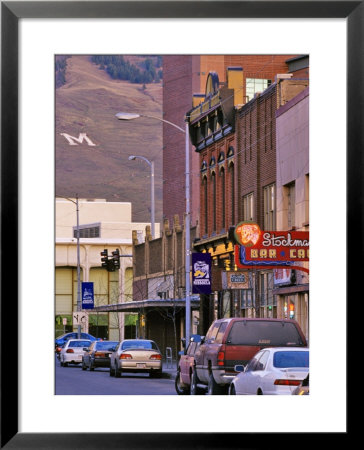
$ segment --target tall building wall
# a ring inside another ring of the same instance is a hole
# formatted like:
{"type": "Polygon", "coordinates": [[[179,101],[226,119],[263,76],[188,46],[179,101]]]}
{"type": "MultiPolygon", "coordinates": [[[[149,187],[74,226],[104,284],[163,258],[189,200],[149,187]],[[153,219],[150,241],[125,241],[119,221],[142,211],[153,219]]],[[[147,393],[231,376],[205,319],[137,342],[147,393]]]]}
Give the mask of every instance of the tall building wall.
{"type": "MultiPolygon", "coordinates": [[[[277,73],[288,73],[288,67],[286,61],[296,55],[165,55],[163,59],[163,118],[184,128],[184,116],[192,107],[192,94],[205,93],[206,80],[210,70],[218,73],[220,83],[226,82],[226,71],[228,66],[239,66],[243,68],[244,74],[244,82],[243,89],[245,93],[246,83],[246,78],[253,78],[274,80],[277,73]]],[[[183,134],[168,124],[163,124],[163,218],[173,223],[173,215],[178,214],[182,224],[186,206],[185,199],[185,142],[183,134]]],[[[195,225],[199,220],[200,210],[200,171],[199,156],[190,145],[190,188],[191,224],[195,225]]]]}

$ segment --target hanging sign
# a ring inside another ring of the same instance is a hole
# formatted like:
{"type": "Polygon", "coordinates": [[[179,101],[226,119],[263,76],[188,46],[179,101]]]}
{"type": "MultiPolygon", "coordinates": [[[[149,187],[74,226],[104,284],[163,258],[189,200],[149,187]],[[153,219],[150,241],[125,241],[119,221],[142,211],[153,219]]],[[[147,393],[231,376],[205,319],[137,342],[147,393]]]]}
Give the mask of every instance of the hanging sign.
{"type": "Polygon", "coordinates": [[[239,271],[241,272],[233,271],[223,271],[222,274],[222,288],[225,289],[248,289],[250,288],[249,281],[249,275],[248,271],[239,271]]]}
{"type": "Polygon", "coordinates": [[[240,222],[234,230],[236,240],[241,246],[235,246],[235,261],[238,267],[242,268],[248,266],[259,268],[289,267],[308,272],[309,269],[293,264],[297,262],[309,261],[309,232],[291,231],[262,231],[258,225],[252,222],[240,222]]]}
{"type": "Polygon", "coordinates": [[[93,309],[94,307],[94,283],[92,282],[82,282],[82,309],[93,309]]]}
{"type": "Polygon", "coordinates": [[[211,294],[211,253],[192,253],[192,293],[197,294],[211,294]]]}

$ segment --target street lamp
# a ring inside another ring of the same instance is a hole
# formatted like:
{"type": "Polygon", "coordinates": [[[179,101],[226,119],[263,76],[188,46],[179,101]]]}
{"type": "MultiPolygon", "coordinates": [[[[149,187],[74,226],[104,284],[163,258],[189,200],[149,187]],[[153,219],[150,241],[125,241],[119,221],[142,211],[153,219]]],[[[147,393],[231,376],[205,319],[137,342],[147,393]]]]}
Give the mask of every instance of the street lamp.
{"type": "Polygon", "coordinates": [[[190,180],[189,143],[188,122],[186,117],[185,120],[185,129],[184,129],[173,123],[164,119],[154,116],[142,114],[124,112],[120,112],[115,115],[115,117],[120,120],[131,120],[143,117],[155,119],[172,126],[185,134],[185,186],[186,208],[185,215],[186,213],[185,224],[185,275],[186,297],[186,318],[185,322],[186,334],[186,345],[190,340],[191,316],[190,272],[191,259],[190,240],[190,180]]]}
{"type": "MultiPolygon", "coordinates": [[[[76,211],[77,231],[77,311],[80,312],[81,310],[81,293],[80,270],[80,252],[79,229],[79,209],[78,194],[76,194],[76,201],[73,200],[67,197],[64,197],[56,195],[56,197],[65,199],[75,204],[76,206],[76,211]]],[[[78,339],[81,339],[81,325],[78,325],[78,339]]]]}
{"type": "Polygon", "coordinates": [[[154,161],[150,161],[146,158],[142,156],[134,155],[128,156],[128,160],[142,159],[144,161],[150,166],[151,170],[151,229],[152,237],[154,240],[155,236],[155,198],[154,177],[154,161]]]}

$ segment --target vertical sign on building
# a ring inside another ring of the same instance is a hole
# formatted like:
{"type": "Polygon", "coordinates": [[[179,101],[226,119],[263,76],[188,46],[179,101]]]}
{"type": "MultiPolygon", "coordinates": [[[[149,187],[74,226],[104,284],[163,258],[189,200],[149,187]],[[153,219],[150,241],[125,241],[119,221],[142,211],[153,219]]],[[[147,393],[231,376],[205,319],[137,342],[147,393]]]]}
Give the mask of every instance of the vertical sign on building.
{"type": "Polygon", "coordinates": [[[92,282],[82,282],[82,309],[93,309],[94,307],[94,283],[92,282]]]}
{"type": "Polygon", "coordinates": [[[192,253],[192,293],[197,294],[211,294],[211,253],[192,253]]]}

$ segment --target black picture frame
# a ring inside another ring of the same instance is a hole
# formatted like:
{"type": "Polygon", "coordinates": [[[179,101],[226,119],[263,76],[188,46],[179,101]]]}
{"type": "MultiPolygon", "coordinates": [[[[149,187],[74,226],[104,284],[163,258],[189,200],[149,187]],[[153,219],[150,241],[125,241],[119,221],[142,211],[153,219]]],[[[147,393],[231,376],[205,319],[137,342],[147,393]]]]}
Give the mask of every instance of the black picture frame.
{"type": "MultiPolygon", "coordinates": [[[[347,94],[347,261],[347,300],[354,300],[354,293],[361,278],[363,243],[363,160],[364,50],[364,1],[197,1],[193,2],[175,1],[66,1],[2,1],[1,6],[1,351],[1,448],[14,449],[77,449],[85,448],[92,449],[112,448],[131,449],[147,448],[156,449],[171,448],[175,449],[186,448],[195,449],[256,448],[272,437],[267,432],[258,437],[251,433],[138,433],[18,433],[18,366],[16,352],[11,354],[11,364],[4,339],[10,335],[15,343],[19,330],[15,319],[9,322],[8,317],[18,317],[18,285],[17,256],[19,251],[18,234],[18,87],[18,57],[19,53],[18,24],[20,18],[35,18],[39,19],[64,18],[241,18],[347,18],[347,73],[348,77],[347,94]]],[[[349,421],[347,432],[335,435],[336,444],[350,436],[349,421]]],[[[289,445],[289,436],[283,436],[279,442],[277,434],[273,434],[273,441],[289,445]]],[[[301,443],[313,437],[308,433],[299,438],[301,443]]],[[[341,361],[333,361],[333,367],[341,361]]],[[[336,226],[333,222],[327,226],[336,226]]]]}

